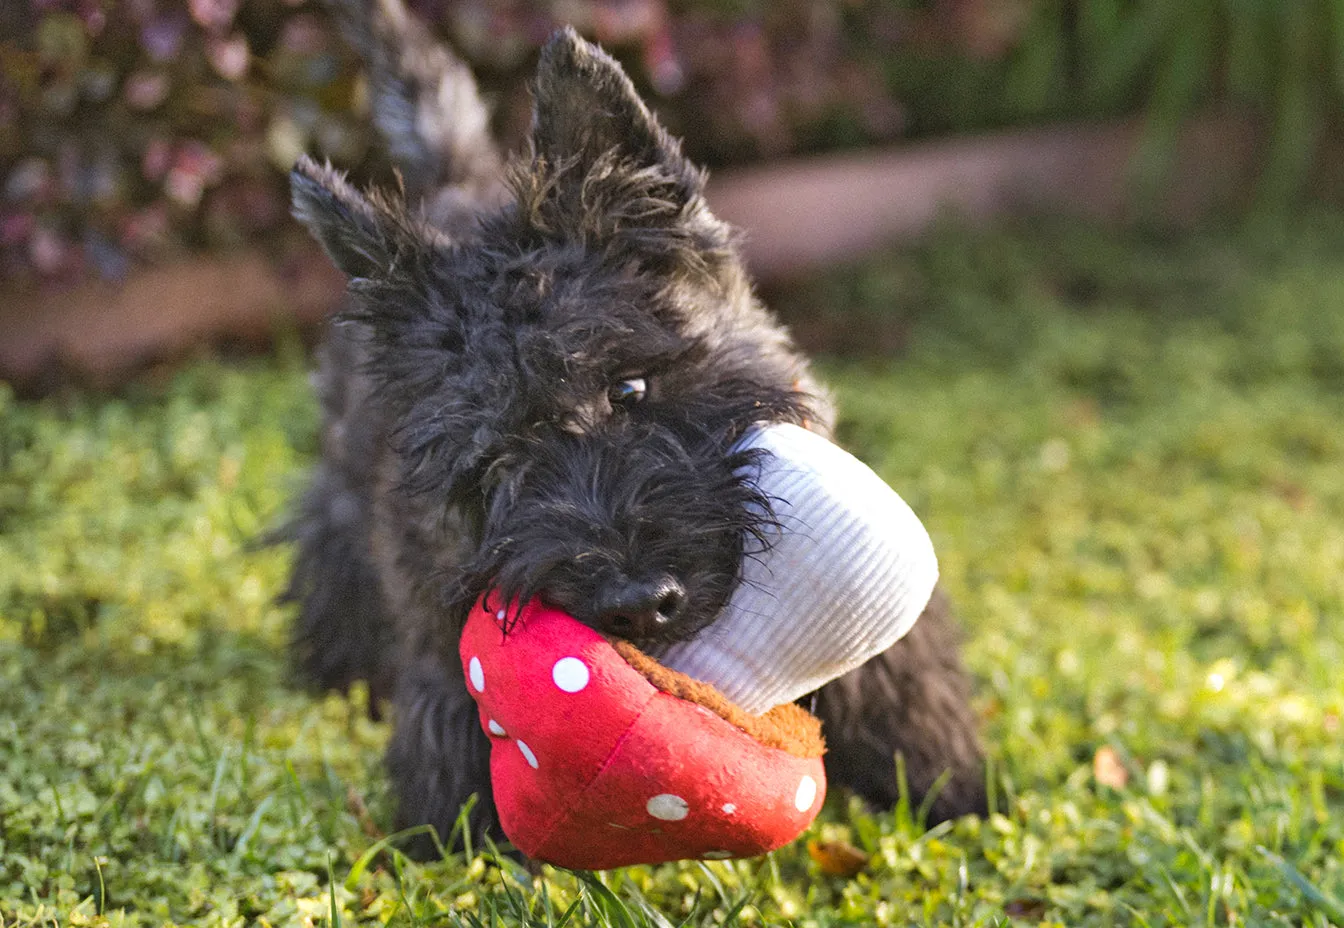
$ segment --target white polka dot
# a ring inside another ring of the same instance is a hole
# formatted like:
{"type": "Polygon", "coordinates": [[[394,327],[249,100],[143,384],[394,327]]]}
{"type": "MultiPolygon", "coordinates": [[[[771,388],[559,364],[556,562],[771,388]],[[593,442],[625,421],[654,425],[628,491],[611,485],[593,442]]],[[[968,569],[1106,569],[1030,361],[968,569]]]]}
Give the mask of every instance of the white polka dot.
{"type": "Polygon", "coordinates": [[[689,813],[689,805],[682,797],[672,794],[660,794],[650,798],[646,804],[646,811],[653,817],[665,821],[679,821],[687,817],[689,813]]]}
{"type": "Polygon", "coordinates": [[[492,718],[488,720],[487,726],[490,733],[499,737],[503,737],[507,735],[506,730],[495,720],[492,718]]]}
{"type": "Polygon", "coordinates": [[[564,657],[554,665],[552,674],[554,682],[559,689],[567,693],[577,693],[584,689],[589,682],[590,676],[589,670],[580,659],[573,657],[564,657]]]}
{"type": "Polygon", "coordinates": [[[469,677],[474,688],[479,692],[483,692],[485,688],[485,683],[482,665],[478,657],[472,657],[469,663],[469,677]]]}
{"type": "Polygon", "coordinates": [[[736,805],[732,803],[726,803],[721,807],[723,813],[730,815],[734,814],[737,809],[736,805]]]}
{"type": "Polygon", "coordinates": [[[703,859],[714,860],[721,860],[731,858],[735,852],[720,849],[722,850],[710,850],[701,855],[703,859]]]}
{"type": "Polygon", "coordinates": [[[534,769],[538,769],[538,761],[536,756],[527,744],[521,740],[517,740],[516,743],[520,751],[523,755],[529,765],[534,769]]]}
{"type": "Polygon", "coordinates": [[[501,609],[496,612],[495,617],[497,620],[502,622],[506,617],[506,611],[503,609],[501,609]]]}
{"type": "Polygon", "coordinates": [[[795,797],[795,805],[799,812],[806,812],[811,808],[816,798],[818,789],[816,781],[811,777],[805,775],[800,782],[795,797]]]}

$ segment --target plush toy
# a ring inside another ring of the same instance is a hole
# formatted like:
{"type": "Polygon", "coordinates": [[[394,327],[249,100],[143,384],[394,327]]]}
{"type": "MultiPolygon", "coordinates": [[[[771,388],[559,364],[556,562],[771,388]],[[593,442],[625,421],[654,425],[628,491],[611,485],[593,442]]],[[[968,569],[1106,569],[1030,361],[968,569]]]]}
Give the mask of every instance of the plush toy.
{"type": "Polygon", "coordinates": [[[610,642],[573,618],[533,601],[504,629],[507,614],[487,599],[471,614],[460,645],[469,687],[479,706],[481,724],[492,740],[491,770],[494,799],[502,828],[514,845],[532,858],[576,869],[598,869],[687,858],[719,859],[763,854],[794,839],[813,820],[824,798],[823,744],[817,719],[791,703],[758,717],[744,714],[707,685],[663,667],[627,644],[610,642]]]}
{"type": "Polygon", "coordinates": [[[745,558],[742,583],[724,613],[696,639],[664,649],[655,659],[535,600],[520,607],[483,597],[468,619],[461,641],[461,658],[482,726],[491,738],[492,789],[502,828],[517,848],[533,858],[576,869],[597,869],[678,859],[756,856],[799,836],[819,811],[825,791],[820,722],[792,701],[883,651],[909,630],[930,597],[938,573],[930,539],[909,507],[867,467],[828,441],[794,425],[755,428],[740,444],[763,451],[750,478],[770,500],[775,525],[768,549],[745,558]]]}

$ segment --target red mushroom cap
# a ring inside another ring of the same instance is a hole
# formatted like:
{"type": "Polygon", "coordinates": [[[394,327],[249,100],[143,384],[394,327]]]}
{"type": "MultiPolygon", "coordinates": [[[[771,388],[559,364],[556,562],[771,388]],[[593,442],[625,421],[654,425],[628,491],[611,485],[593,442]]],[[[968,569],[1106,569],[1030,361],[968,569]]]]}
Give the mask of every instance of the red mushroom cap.
{"type": "Polygon", "coordinates": [[[679,859],[757,856],[793,840],[812,822],[824,799],[825,779],[820,755],[804,757],[763,743],[707,708],[658,689],[598,633],[562,612],[534,602],[524,606],[518,617],[484,607],[485,599],[471,613],[461,640],[461,656],[470,691],[480,707],[482,726],[492,739],[491,768],[495,803],[504,832],[518,849],[534,858],[573,869],[598,869],[679,859]]]}

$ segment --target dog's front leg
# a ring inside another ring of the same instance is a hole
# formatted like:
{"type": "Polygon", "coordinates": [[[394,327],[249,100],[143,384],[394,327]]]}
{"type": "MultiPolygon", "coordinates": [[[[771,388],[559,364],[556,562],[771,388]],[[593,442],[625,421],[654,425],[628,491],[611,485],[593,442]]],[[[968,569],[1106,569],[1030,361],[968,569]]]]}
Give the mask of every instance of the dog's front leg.
{"type": "MultiPolygon", "coordinates": [[[[397,825],[399,829],[425,824],[433,826],[442,841],[447,841],[465,803],[476,797],[468,822],[474,839],[495,828],[496,820],[490,784],[490,745],[480,725],[478,710],[467,689],[460,664],[425,656],[406,662],[397,681],[394,700],[394,730],[386,759],[398,801],[397,825]]],[[[407,851],[422,859],[436,854],[435,842],[427,835],[412,840],[407,851]]]]}
{"type": "Polygon", "coordinates": [[[901,754],[912,805],[916,808],[937,788],[928,810],[930,824],[970,813],[984,813],[986,805],[983,759],[977,732],[977,721],[969,701],[970,686],[958,655],[957,637],[947,600],[941,590],[935,590],[934,597],[910,632],[887,651],[819,690],[815,712],[821,717],[827,743],[826,770],[831,783],[848,788],[879,808],[890,808],[900,797],[895,757],[901,754]]]}

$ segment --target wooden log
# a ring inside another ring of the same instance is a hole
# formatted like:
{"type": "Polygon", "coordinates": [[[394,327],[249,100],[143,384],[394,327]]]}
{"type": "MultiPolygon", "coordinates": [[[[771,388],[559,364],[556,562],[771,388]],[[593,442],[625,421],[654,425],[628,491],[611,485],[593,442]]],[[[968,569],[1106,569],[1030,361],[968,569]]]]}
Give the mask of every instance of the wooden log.
{"type": "Polygon", "coordinates": [[[279,261],[254,249],[199,256],[136,271],[122,284],[94,280],[63,290],[38,289],[14,290],[0,295],[0,376],[24,386],[41,384],[64,372],[98,385],[105,385],[146,363],[179,356],[201,343],[267,342],[278,326],[310,326],[320,321],[339,301],[346,282],[315,245],[302,245],[279,261]]]}
{"type": "Polygon", "coordinates": [[[857,258],[886,244],[918,237],[946,212],[977,223],[1026,212],[1050,212],[1080,215],[1107,221],[1123,221],[1150,214],[1167,221],[1186,222],[1252,192],[1262,138],[1255,124],[1246,118],[1219,116],[1193,122],[1178,137],[1169,170],[1152,203],[1140,207],[1132,177],[1135,156],[1144,136],[1140,122],[1017,131],[982,137],[938,141],[873,152],[831,155],[725,172],[712,180],[708,198],[717,215],[745,231],[745,254],[754,273],[763,278],[786,277],[857,258]]]}

